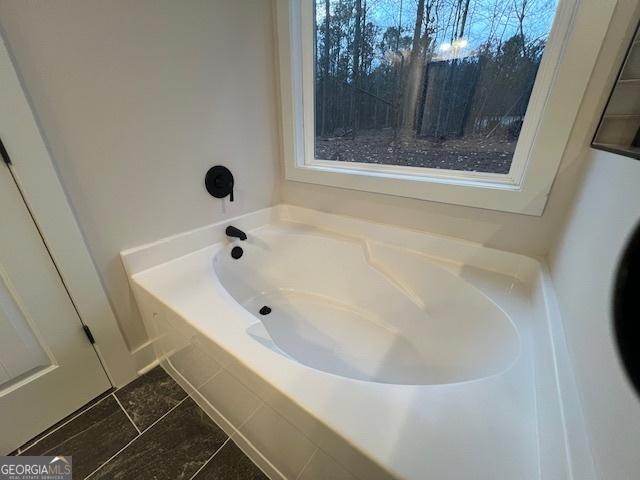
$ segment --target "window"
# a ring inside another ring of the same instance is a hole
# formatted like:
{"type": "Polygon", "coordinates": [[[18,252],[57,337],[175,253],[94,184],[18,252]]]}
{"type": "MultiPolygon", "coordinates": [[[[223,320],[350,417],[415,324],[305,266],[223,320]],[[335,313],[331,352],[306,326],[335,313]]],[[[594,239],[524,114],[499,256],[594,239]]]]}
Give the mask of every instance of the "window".
{"type": "Polygon", "coordinates": [[[594,139],[591,147],[618,154],[640,159],[640,25],[636,29],[636,34],[628,47],[627,54],[602,116],[594,139]]]}
{"type": "Polygon", "coordinates": [[[535,215],[542,212],[604,36],[614,6],[609,2],[578,2],[574,0],[276,0],[277,11],[285,175],[290,180],[535,215]]]}
{"type": "Polygon", "coordinates": [[[315,0],[315,158],[319,159],[508,174],[510,166],[557,5],[555,0],[315,0]]]}

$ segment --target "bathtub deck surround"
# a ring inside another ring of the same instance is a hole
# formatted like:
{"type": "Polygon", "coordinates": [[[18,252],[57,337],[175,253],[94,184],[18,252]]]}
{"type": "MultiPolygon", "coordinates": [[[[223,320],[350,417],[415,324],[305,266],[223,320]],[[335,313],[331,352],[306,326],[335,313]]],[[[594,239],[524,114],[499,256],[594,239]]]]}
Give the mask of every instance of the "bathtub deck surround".
{"type": "Polygon", "coordinates": [[[160,367],[156,367],[119,390],[106,393],[66,419],[26,444],[14,454],[23,455],[54,455],[61,454],[73,456],[73,478],[107,479],[124,478],[167,480],[183,479],[188,480],[266,480],[266,476],[245,456],[234,442],[200,409],[180,386],[160,367]]]}
{"type": "Polygon", "coordinates": [[[282,204],[121,253],[154,349],[164,368],[270,478],[316,478],[308,472],[331,472],[324,478],[381,479],[451,478],[538,479],[571,478],[572,465],[588,456],[580,416],[566,413],[579,411],[558,314],[545,265],[536,259],[486,248],[477,244],[282,204]],[[247,233],[241,259],[230,256],[240,240],[226,238],[225,228],[231,224],[247,233]]]}

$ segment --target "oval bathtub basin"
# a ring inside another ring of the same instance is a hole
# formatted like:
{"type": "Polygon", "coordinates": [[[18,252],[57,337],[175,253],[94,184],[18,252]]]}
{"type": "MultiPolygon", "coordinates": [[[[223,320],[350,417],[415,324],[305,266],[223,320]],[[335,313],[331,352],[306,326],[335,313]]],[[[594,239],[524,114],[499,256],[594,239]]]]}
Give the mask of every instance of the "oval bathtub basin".
{"type": "Polygon", "coordinates": [[[369,241],[348,238],[302,229],[269,226],[259,230],[242,244],[244,255],[238,259],[231,258],[229,244],[220,250],[214,259],[215,273],[224,289],[256,319],[246,331],[254,340],[276,352],[314,369],[352,379],[391,384],[422,385],[444,384],[484,378],[506,370],[519,354],[519,336],[510,318],[479,290],[429,257],[407,250],[369,241]]]}

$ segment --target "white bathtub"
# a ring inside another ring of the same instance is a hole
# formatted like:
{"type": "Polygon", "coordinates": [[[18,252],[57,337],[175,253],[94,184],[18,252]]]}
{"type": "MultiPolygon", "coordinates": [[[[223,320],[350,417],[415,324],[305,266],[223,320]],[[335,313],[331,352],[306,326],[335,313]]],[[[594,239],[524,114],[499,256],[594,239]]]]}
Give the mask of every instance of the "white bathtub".
{"type": "Polygon", "coordinates": [[[488,297],[471,284],[427,257],[407,250],[353,237],[342,237],[306,227],[285,225],[268,225],[253,233],[248,241],[241,244],[245,254],[239,259],[232,258],[229,244],[218,250],[213,260],[214,284],[219,285],[252,315],[244,320],[251,323],[246,330],[249,336],[282,356],[317,370],[351,379],[392,384],[429,385],[452,383],[484,378],[507,370],[516,360],[521,349],[517,331],[507,314],[488,297]],[[263,316],[258,311],[266,305],[272,312],[263,316]]]}
{"type": "Polygon", "coordinates": [[[562,409],[574,401],[572,390],[561,395],[558,350],[564,348],[560,330],[556,335],[543,271],[536,260],[464,242],[288,206],[278,206],[122,253],[123,259],[158,359],[169,372],[272,478],[340,478],[475,479],[510,480],[571,478],[572,458],[583,446],[580,440],[569,450],[566,430],[575,427],[562,409]],[[248,240],[230,242],[222,233],[228,223],[247,231],[248,240]],[[244,253],[240,259],[231,258],[231,249],[240,245],[244,253]]]}

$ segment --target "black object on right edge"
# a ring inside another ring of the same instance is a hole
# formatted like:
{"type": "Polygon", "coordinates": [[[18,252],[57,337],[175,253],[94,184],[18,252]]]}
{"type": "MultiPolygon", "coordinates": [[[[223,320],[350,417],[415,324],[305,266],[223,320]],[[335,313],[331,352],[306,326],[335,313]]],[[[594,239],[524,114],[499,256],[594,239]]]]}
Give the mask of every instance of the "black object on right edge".
{"type": "Polygon", "coordinates": [[[614,289],[613,302],[613,315],[615,335],[619,354],[628,378],[635,388],[636,392],[640,397],[640,224],[638,224],[625,250],[619,265],[614,289]]]}

